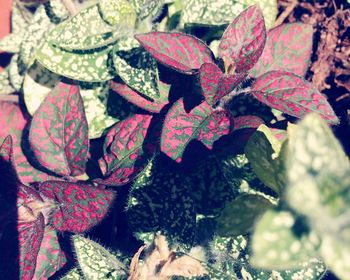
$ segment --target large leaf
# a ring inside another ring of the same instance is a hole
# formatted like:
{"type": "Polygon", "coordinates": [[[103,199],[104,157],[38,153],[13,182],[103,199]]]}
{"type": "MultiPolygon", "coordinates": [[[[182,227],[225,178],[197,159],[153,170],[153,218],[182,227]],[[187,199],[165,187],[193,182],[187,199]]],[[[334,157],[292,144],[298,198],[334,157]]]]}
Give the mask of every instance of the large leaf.
{"type": "Polygon", "coordinates": [[[253,77],[257,77],[271,70],[276,70],[289,71],[301,76],[304,76],[308,68],[312,49],[312,41],[313,33],[312,26],[298,22],[298,23],[283,24],[269,31],[267,37],[265,48],[260,58],[254,67],[250,72],[253,77]]]}
{"type": "Polygon", "coordinates": [[[136,12],[130,2],[126,0],[100,0],[98,6],[100,12],[103,19],[109,24],[113,26],[127,26],[134,27],[136,19],[136,12]]]}
{"type": "Polygon", "coordinates": [[[142,20],[149,16],[153,17],[158,15],[161,11],[162,8],[165,1],[163,0],[131,0],[130,2],[134,7],[137,12],[138,16],[138,18],[142,20]]]}
{"type": "Polygon", "coordinates": [[[155,151],[156,147],[154,143],[145,143],[145,139],[148,133],[153,116],[151,115],[146,115],[136,114],[122,121],[121,121],[111,128],[106,137],[104,145],[105,155],[99,162],[103,173],[107,178],[102,181],[103,184],[112,185],[123,185],[129,182],[143,169],[149,158],[155,151]]]}
{"type": "Polygon", "coordinates": [[[170,157],[178,162],[181,162],[183,152],[190,141],[196,139],[202,142],[207,148],[212,149],[213,143],[221,137],[228,134],[231,128],[231,123],[229,114],[225,110],[219,109],[213,110],[207,102],[204,102],[194,108],[188,113],[185,110],[183,100],[182,98],[173,104],[166,117],[164,123],[161,140],[161,150],[170,157]]]}
{"type": "Polygon", "coordinates": [[[153,100],[159,98],[158,79],[158,72],[156,60],[147,52],[139,46],[139,43],[133,38],[120,39],[114,46],[113,55],[113,63],[116,72],[125,83],[132,88],[153,100]]]}
{"type": "Polygon", "coordinates": [[[58,231],[70,231],[78,233],[86,231],[101,221],[106,215],[114,199],[114,192],[106,190],[83,183],[75,183],[55,181],[46,181],[39,186],[40,191],[44,196],[57,202],[56,208],[55,208],[50,217],[50,221],[58,231]]]}
{"type": "Polygon", "coordinates": [[[275,71],[271,71],[257,78],[252,85],[251,89],[254,96],[256,98],[261,102],[273,108],[281,111],[295,117],[301,118],[310,112],[318,112],[328,123],[337,124],[339,121],[332,108],[325,97],[316,89],[311,86],[312,85],[299,76],[289,72],[275,71]]]}
{"type": "Polygon", "coordinates": [[[121,279],[122,276],[126,276],[127,269],[123,263],[119,261],[116,257],[107,250],[97,243],[93,241],[83,237],[79,235],[73,235],[73,242],[79,266],[86,280],[92,280],[99,279],[103,280],[108,279],[121,279]]]}
{"type": "Polygon", "coordinates": [[[149,33],[136,35],[135,37],[145,49],[149,52],[159,61],[164,64],[181,72],[192,74],[198,71],[202,64],[207,62],[210,63],[214,63],[212,52],[205,43],[195,37],[181,33],[151,32],[149,33]]]}
{"type": "Polygon", "coordinates": [[[51,171],[62,176],[76,176],[85,172],[85,167],[88,155],[89,146],[87,122],[84,111],[83,102],[77,86],[59,83],[51,93],[46,98],[34,115],[30,128],[29,139],[32,148],[37,159],[42,166],[51,171]]]}
{"type": "Polygon", "coordinates": [[[256,5],[250,7],[242,12],[227,28],[222,36],[219,48],[219,56],[225,61],[225,65],[229,72],[231,71],[240,72],[245,72],[252,68],[258,60],[264,48],[266,40],[266,30],[262,12],[256,5]]]}
{"type": "Polygon", "coordinates": [[[12,87],[18,92],[21,90],[22,85],[24,77],[25,66],[20,62],[18,53],[17,55],[16,53],[12,58],[10,63],[6,70],[8,73],[9,81],[12,87]]]}

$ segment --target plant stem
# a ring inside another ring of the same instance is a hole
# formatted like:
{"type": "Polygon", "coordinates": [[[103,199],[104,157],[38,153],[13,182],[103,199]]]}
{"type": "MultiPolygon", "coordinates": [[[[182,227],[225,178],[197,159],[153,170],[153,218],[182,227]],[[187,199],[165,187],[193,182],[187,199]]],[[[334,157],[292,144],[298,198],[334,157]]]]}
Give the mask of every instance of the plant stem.
{"type": "Polygon", "coordinates": [[[73,0],[61,0],[62,3],[70,14],[71,16],[75,16],[73,15],[77,14],[77,10],[75,4],[71,1],[73,0]]]}
{"type": "Polygon", "coordinates": [[[284,21],[290,14],[294,9],[297,6],[298,2],[297,0],[292,0],[292,1],[286,8],[282,13],[276,20],[274,25],[275,27],[283,23],[284,21]]]}

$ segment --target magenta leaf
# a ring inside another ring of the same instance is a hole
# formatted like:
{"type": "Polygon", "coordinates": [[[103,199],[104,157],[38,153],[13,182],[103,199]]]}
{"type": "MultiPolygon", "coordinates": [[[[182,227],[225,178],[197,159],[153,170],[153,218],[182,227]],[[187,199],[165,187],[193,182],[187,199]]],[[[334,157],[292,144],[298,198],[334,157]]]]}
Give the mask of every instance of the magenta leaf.
{"type": "Polygon", "coordinates": [[[266,44],[263,52],[259,60],[251,71],[251,75],[255,77],[259,76],[269,71],[276,70],[288,71],[304,77],[308,67],[312,50],[313,30],[311,25],[300,23],[290,23],[281,25],[273,29],[268,32],[266,44]]]}
{"type": "Polygon", "coordinates": [[[246,72],[253,67],[258,60],[264,48],[266,40],[266,29],[261,9],[258,6],[254,5],[243,11],[226,29],[221,39],[219,46],[219,56],[224,60],[226,68],[233,68],[228,72],[246,72]]]}
{"type": "Polygon", "coordinates": [[[264,121],[260,118],[256,116],[248,115],[244,116],[239,116],[234,118],[234,127],[233,131],[239,130],[242,129],[256,129],[262,124],[264,124],[264,121]]]}
{"type": "Polygon", "coordinates": [[[251,87],[253,95],[261,102],[273,108],[281,111],[284,113],[300,118],[304,117],[308,112],[318,112],[328,123],[335,124],[340,123],[332,108],[325,97],[316,89],[311,86],[311,84],[301,77],[289,72],[277,71],[271,71],[257,78],[251,87]]]}
{"type": "Polygon", "coordinates": [[[76,176],[85,173],[85,166],[88,156],[89,145],[88,134],[88,128],[84,110],[83,101],[81,97],[77,86],[65,84],[60,82],[45,99],[34,115],[30,128],[29,139],[32,148],[37,159],[42,166],[55,173],[62,176],[76,176]]]}
{"type": "Polygon", "coordinates": [[[184,150],[191,140],[196,139],[202,142],[207,148],[211,149],[214,142],[222,136],[227,135],[231,129],[231,123],[229,114],[225,110],[221,109],[213,110],[211,106],[206,102],[201,103],[200,105],[194,108],[188,113],[185,111],[183,99],[181,99],[174,103],[167,114],[165,119],[161,137],[161,150],[170,157],[178,162],[181,162],[184,150]]]}
{"type": "Polygon", "coordinates": [[[171,32],[151,32],[149,33],[136,35],[135,37],[145,49],[153,55],[155,59],[168,66],[178,71],[188,74],[192,74],[198,71],[202,64],[208,62],[214,63],[214,55],[206,44],[197,38],[193,36],[181,33],[171,32]]]}
{"type": "Polygon", "coordinates": [[[50,217],[50,221],[55,228],[59,231],[69,231],[79,233],[86,231],[101,221],[107,213],[114,199],[114,192],[100,188],[94,187],[84,183],[78,183],[55,181],[48,181],[41,184],[39,187],[40,192],[49,199],[55,200],[58,205],[52,213],[50,217]]]}
{"type": "Polygon", "coordinates": [[[168,97],[170,89],[170,86],[160,81],[158,86],[160,94],[159,98],[158,98],[153,101],[151,101],[143,97],[137,92],[132,89],[125,84],[123,84],[113,81],[110,82],[111,89],[133,104],[143,109],[153,113],[159,113],[163,107],[169,103],[168,97]]]}
{"type": "Polygon", "coordinates": [[[213,105],[226,95],[236,88],[239,83],[242,82],[247,75],[246,73],[241,73],[232,75],[228,74],[224,74],[221,70],[216,64],[210,63],[204,63],[201,67],[199,71],[200,82],[205,99],[208,104],[213,105]]]}
{"type": "Polygon", "coordinates": [[[155,143],[145,143],[145,139],[149,129],[153,116],[149,115],[136,114],[122,121],[121,121],[111,128],[105,139],[104,147],[105,153],[103,158],[99,161],[102,172],[108,178],[98,182],[102,184],[116,186],[119,185],[123,185],[131,181],[145,166],[149,157],[154,154],[156,148],[155,143]]]}

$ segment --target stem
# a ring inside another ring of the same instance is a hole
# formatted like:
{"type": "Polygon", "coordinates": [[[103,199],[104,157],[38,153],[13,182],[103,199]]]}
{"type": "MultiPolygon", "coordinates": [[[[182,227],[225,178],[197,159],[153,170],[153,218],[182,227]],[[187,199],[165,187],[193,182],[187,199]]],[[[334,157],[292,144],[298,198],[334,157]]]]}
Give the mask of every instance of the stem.
{"type": "Polygon", "coordinates": [[[297,0],[293,0],[290,5],[287,6],[287,7],[277,19],[275,22],[274,27],[275,27],[283,23],[284,21],[290,14],[294,9],[297,6],[298,2],[297,0]]]}
{"type": "Polygon", "coordinates": [[[77,14],[77,10],[75,4],[71,1],[73,0],[61,0],[62,3],[70,14],[71,16],[75,16],[73,15],[77,14]]]}
{"type": "Polygon", "coordinates": [[[241,94],[247,94],[251,93],[250,88],[245,88],[244,90],[240,91],[233,91],[229,93],[229,94],[225,96],[221,99],[218,107],[223,108],[224,108],[231,102],[233,98],[241,94]]]}

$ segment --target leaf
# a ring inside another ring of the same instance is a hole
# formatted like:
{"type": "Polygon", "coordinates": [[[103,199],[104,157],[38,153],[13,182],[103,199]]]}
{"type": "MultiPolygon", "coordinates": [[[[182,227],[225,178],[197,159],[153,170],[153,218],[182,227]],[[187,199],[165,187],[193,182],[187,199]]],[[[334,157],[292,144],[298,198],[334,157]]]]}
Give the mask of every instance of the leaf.
{"type": "Polygon", "coordinates": [[[135,39],[131,38],[120,39],[114,46],[113,53],[113,61],[116,72],[120,77],[128,86],[141,93],[153,100],[159,98],[158,79],[158,72],[156,60],[147,52],[143,50],[135,39]]]}
{"type": "Polygon", "coordinates": [[[12,58],[10,63],[9,65],[6,69],[8,72],[9,81],[11,86],[18,92],[21,90],[22,85],[24,77],[25,66],[19,61],[18,54],[15,54],[12,58]]]}
{"type": "Polygon", "coordinates": [[[335,124],[340,123],[332,108],[325,97],[316,89],[315,89],[304,79],[292,73],[279,71],[271,71],[257,78],[252,85],[252,92],[255,98],[256,98],[261,102],[273,108],[281,111],[295,117],[301,118],[310,112],[318,112],[328,123],[335,124]]]}
{"type": "Polygon", "coordinates": [[[224,60],[226,68],[231,68],[230,72],[246,72],[253,67],[258,60],[263,51],[266,40],[266,29],[261,9],[257,5],[253,5],[245,10],[228,26],[223,35],[219,47],[219,56],[224,60]]]}
{"type": "Polygon", "coordinates": [[[200,82],[201,86],[206,102],[211,105],[215,105],[221,98],[228,94],[240,84],[245,78],[247,74],[237,74],[233,75],[227,74],[222,73],[221,69],[215,64],[211,63],[205,63],[200,67],[199,72],[200,82]]]}
{"type": "Polygon", "coordinates": [[[212,53],[208,46],[203,42],[195,37],[181,33],[151,32],[150,33],[135,35],[135,37],[145,49],[147,51],[156,59],[163,64],[176,70],[188,74],[195,74],[203,63],[214,63],[214,58],[212,53]]]}
{"type": "Polygon", "coordinates": [[[254,171],[261,181],[267,186],[280,195],[284,189],[286,184],[286,177],[284,163],[284,154],[281,150],[281,143],[274,136],[268,127],[261,125],[258,129],[250,138],[247,143],[245,147],[245,153],[254,171]]]}
{"type": "Polygon", "coordinates": [[[69,231],[79,233],[86,231],[101,221],[106,215],[114,199],[114,192],[95,187],[85,183],[75,183],[55,181],[46,181],[39,186],[40,191],[44,196],[57,202],[57,206],[49,220],[58,231],[69,231]]]}
{"type": "Polygon", "coordinates": [[[104,279],[121,279],[121,276],[126,275],[126,269],[125,265],[121,262],[113,255],[106,249],[97,243],[93,241],[83,237],[79,235],[74,235],[72,238],[78,262],[80,268],[84,275],[87,280],[104,279]]]}
{"type": "Polygon", "coordinates": [[[164,106],[168,104],[169,102],[168,98],[170,90],[170,85],[164,83],[159,81],[158,85],[159,91],[159,97],[155,98],[155,100],[151,101],[143,97],[143,96],[126,85],[111,80],[110,85],[112,90],[124,98],[131,103],[147,111],[154,113],[158,113],[162,110],[164,106]]]}
{"type": "Polygon", "coordinates": [[[83,280],[83,279],[79,272],[78,268],[74,268],[72,269],[62,278],[59,280],[83,280]]]}
{"type": "Polygon", "coordinates": [[[104,145],[105,155],[99,162],[102,172],[107,178],[100,182],[103,184],[116,186],[125,184],[131,181],[145,166],[149,157],[154,153],[156,148],[154,143],[146,143],[145,141],[153,116],[151,115],[146,115],[136,114],[122,121],[121,121],[111,128],[106,137],[104,145]]]}
{"type": "Polygon", "coordinates": [[[8,71],[5,70],[0,72],[0,95],[10,94],[15,92],[16,91],[12,85],[11,84],[9,80],[9,75],[8,71]]]}
{"type": "Polygon", "coordinates": [[[59,243],[56,231],[50,226],[46,226],[41,246],[37,256],[35,273],[33,279],[47,279],[53,275],[64,266],[67,261],[65,255],[61,249],[59,243]]]}
{"type": "Polygon", "coordinates": [[[12,151],[13,141],[11,135],[8,135],[3,141],[1,145],[0,146],[0,155],[1,159],[5,160],[6,162],[10,163],[12,155],[12,151]]]}
{"type": "Polygon", "coordinates": [[[142,20],[148,17],[148,16],[155,17],[160,13],[163,7],[164,1],[165,0],[132,0],[131,3],[134,7],[137,12],[138,16],[138,18],[142,20]]]}
{"type": "Polygon", "coordinates": [[[270,71],[274,70],[289,71],[303,77],[306,73],[309,63],[312,50],[313,32],[311,25],[295,22],[296,23],[283,24],[276,27],[268,32],[265,48],[258,61],[250,72],[253,77],[258,77],[270,71]]]}
{"type": "Polygon", "coordinates": [[[102,17],[107,23],[113,26],[124,25],[132,27],[135,25],[136,17],[136,13],[133,6],[128,1],[124,0],[100,0],[98,4],[99,9],[102,17]]]}
{"type": "Polygon", "coordinates": [[[89,145],[88,136],[88,128],[83,106],[83,102],[77,86],[65,84],[61,82],[54,89],[46,98],[34,115],[31,124],[29,135],[29,141],[32,148],[37,159],[42,166],[62,176],[76,176],[85,173],[85,167],[88,156],[89,145]]]}
{"type": "Polygon", "coordinates": [[[207,148],[212,149],[213,143],[221,137],[228,134],[231,128],[230,116],[226,111],[221,109],[213,110],[208,103],[204,102],[194,108],[188,113],[185,111],[184,107],[183,98],[175,102],[167,114],[164,123],[161,140],[161,150],[170,157],[178,162],[181,162],[184,150],[191,140],[196,139],[202,142],[207,148]]]}
{"type": "Polygon", "coordinates": [[[251,129],[256,129],[265,122],[260,118],[256,116],[248,115],[244,116],[238,116],[234,118],[234,131],[242,129],[253,128],[251,129]]]}
{"type": "Polygon", "coordinates": [[[235,199],[229,202],[227,202],[219,217],[216,218],[217,226],[217,232],[219,235],[228,237],[233,236],[243,235],[249,233],[254,227],[255,223],[263,213],[274,206],[268,199],[267,199],[262,196],[258,195],[246,194],[247,195],[242,195],[235,199]]]}

